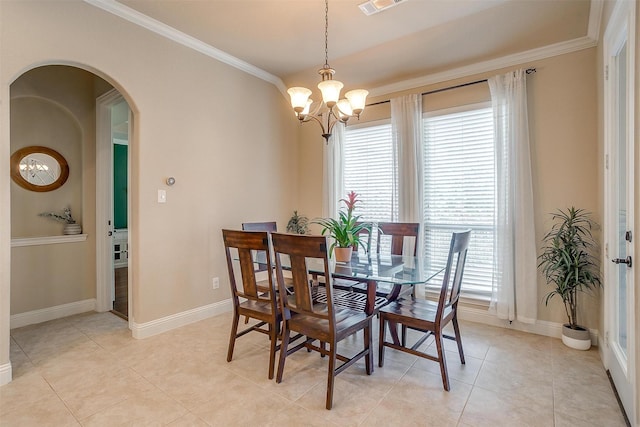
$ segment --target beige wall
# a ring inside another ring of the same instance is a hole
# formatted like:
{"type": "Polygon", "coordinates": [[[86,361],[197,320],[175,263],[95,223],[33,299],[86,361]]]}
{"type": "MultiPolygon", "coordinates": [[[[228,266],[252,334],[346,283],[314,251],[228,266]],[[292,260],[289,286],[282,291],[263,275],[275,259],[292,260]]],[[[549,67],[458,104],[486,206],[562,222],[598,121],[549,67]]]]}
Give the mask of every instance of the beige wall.
{"type": "MultiPolygon", "coordinates": [[[[601,223],[602,213],[600,198],[600,163],[598,159],[596,53],[595,48],[525,64],[521,67],[535,67],[538,71],[527,78],[534,191],[536,233],[538,246],[543,235],[550,225],[548,214],[559,208],[565,208],[573,205],[593,212],[595,220],[601,223]]],[[[299,199],[299,209],[312,217],[322,215],[322,169],[316,160],[322,156],[322,144],[312,139],[318,132],[313,125],[306,125],[314,129],[304,129],[300,146],[301,170],[305,171],[299,199]]],[[[423,110],[428,111],[491,100],[488,85],[483,83],[462,88],[423,96],[423,110]]],[[[540,276],[538,282],[538,319],[547,321],[563,323],[567,320],[561,302],[558,298],[545,307],[543,298],[551,289],[540,276]]],[[[599,328],[599,295],[585,298],[578,315],[580,322],[591,328],[599,328]]],[[[483,79],[489,76],[510,71],[502,68],[493,72],[416,89],[414,93],[421,93],[440,88],[483,79]]],[[[365,110],[359,122],[390,118],[390,103],[386,103],[365,110]]],[[[406,92],[379,97],[369,101],[374,102],[408,93],[406,92]]]]}
{"type": "MultiPolygon", "coordinates": [[[[11,230],[7,213],[10,207],[9,162],[9,85],[24,72],[36,66],[49,63],[77,65],[99,75],[119,89],[131,106],[135,117],[131,148],[131,266],[133,277],[133,321],[139,324],[230,298],[220,230],[224,227],[239,228],[242,221],[276,219],[282,229],[295,206],[298,184],[296,124],[285,99],[273,85],[168,40],[81,1],[63,2],[0,2],[0,133],[0,204],[5,213],[0,218],[0,297],[0,365],[9,362],[9,304],[7,299],[10,282],[8,271],[10,247],[6,232],[11,230]],[[158,189],[167,189],[167,204],[156,203],[158,189]],[[210,281],[213,276],[221,277],[220,290],[212,291],[210,281]],[[176,177],[176,184],[169,188],[164,183],[167,176],[176,177]]],[[[88,221],[85,205],[84,226],[88,221]]]]}

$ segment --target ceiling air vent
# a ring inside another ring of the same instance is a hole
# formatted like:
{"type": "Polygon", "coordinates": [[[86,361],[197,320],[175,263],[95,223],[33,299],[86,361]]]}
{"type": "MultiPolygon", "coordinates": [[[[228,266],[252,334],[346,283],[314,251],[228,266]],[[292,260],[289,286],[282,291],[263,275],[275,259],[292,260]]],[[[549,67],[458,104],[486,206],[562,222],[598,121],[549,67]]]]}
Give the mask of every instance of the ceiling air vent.
{"type": "Polygon", "coordinates": [[[368,16],[389,8],[403,2],[408,0],[370,0],[366,2],[359,5],[359,9],[360,8],[364,14],[368,16]]]}

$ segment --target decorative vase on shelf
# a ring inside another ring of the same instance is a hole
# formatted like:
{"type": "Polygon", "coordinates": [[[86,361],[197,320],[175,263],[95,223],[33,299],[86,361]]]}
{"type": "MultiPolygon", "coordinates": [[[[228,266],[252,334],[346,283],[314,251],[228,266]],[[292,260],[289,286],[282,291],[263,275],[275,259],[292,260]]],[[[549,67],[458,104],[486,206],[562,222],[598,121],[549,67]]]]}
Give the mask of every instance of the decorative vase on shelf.
{"type": "Polygon", "coordinates": [[[351,247],[345,247],[347,248],[340,247],[336,247],[334,248],[335,260],[338,262],[350,262],[353,248],[351,247]]]}
{"type": "Polygon", "coordinates": [[[76,223],[68,223],[64,225],[63,234],[66,235],[74,235],[81,234],[82,230],[81,229],[81,225],[76,223]]]}

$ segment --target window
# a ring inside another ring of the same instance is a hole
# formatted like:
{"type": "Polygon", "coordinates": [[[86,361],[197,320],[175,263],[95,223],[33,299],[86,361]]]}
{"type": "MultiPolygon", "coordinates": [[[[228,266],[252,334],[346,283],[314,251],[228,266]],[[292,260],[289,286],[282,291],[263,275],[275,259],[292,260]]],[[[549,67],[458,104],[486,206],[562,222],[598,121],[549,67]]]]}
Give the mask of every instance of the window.
{"type": "Polygon", "coordinates": [[[398,216],[397,200],[394,196],[394,176],[395,172],[391,128],[391,124],[387,122],[382,123],[378,123],[364,127],[346,127],[345,132],[343,167],[343,179],[345,191],[355,191],[359,196],[360,203],[356,212],[361,215],[363,220],[378,222],[397,220],[398,216]]]}
{"type": "Polygon", "coordinates": [[[490,300],[493,277],[494,209],[495,204],[494,191],[495,182],[494,157],[493,115],[491,106],[473,106],[464,110],[435,112],[424,116],[424,255],[444,264],[449,248],[451,233],[456,230],[470,228],[472,232],[471,242],[465,266],[463,295],[479,299],[490,300]]]}

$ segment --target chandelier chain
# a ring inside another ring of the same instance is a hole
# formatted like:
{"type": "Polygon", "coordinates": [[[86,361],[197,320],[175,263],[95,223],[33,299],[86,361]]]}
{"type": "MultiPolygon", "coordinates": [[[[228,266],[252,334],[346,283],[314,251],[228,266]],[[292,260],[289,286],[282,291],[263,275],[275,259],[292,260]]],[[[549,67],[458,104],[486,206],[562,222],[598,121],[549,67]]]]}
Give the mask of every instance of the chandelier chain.
{"type": "Polygon", "coordinates": [[[329,67],[328,66],[328,0],[325,0],[325,66],[329,67]]]}

